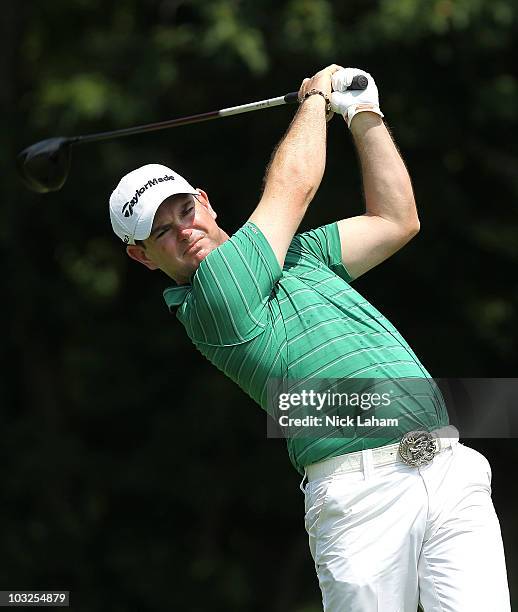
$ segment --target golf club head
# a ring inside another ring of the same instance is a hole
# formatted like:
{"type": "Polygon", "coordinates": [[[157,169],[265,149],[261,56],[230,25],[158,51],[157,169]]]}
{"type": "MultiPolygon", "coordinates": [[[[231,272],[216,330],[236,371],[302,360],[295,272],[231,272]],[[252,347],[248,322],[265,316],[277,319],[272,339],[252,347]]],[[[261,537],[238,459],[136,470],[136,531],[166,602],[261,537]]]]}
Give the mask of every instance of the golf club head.
{"type": "Polygon", "coordinates": [[[71,155],[70,145],[73,139],[62,137],[55,137],[41,141],[26,148],[17,157],[17,168],[22,179],[29,189],[38,193],[45,193],[59,190],[65,182],[69,171],[71,155]]]}

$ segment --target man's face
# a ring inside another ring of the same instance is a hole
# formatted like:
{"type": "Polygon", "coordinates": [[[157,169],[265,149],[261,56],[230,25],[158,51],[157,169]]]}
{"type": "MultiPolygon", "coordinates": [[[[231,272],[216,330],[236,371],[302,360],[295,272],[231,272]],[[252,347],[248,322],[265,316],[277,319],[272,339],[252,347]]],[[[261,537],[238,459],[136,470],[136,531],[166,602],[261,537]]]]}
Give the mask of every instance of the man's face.
{"type": "Polygon", "coordinates": [[[180,284],[187,284],[201,262],[212,250],[224,242],[229,237],[218,226],[215,220],[216,216],[204,191],[199,190],[199,195],[179,194],[166,199],[160,206],[155,215],[150,236],[140,245],[129,245],[127,249],[128,255],[152,269],[160,269],[180,284]]]}

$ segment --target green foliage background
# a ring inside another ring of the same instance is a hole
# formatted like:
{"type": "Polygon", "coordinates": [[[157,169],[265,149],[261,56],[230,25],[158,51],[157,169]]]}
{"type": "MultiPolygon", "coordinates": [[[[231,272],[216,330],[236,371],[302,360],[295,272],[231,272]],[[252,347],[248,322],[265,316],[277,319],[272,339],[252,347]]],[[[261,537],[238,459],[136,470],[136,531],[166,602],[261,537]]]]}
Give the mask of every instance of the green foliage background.
{"type": "MultiPolygon", "coordinates": [[[[329,63],[363,67],[377,78],[383,112],[412,174],[421,220],[421,233],[407,248],[357,282],[357,288],[394,322],[435,377],[512,377],[517,375],[518,152],[517,3],[513,0],[352,0],[346,3],[323,0],[151,0],[19,2],[4,0],[0,33],[2,203],[0,242],[3,258],[2,427],[1,588],[70,588],[75,610],[224,610],[316,612],[320,597],[303,529],[303,499],[282,442],[265,439],[266,425],[263,413],[195,351],[176,319],[168,315],[160,295],[168,280],[131,262],[111,232],[107,212],[108,196],[123,173],[147,162],[168,163],[209,194],[222,226],[232,233],[244,222],[258,201],[264,168],[294,111],[288,107],[75,149],[70,178],[61,192],[42,196],[26,192],[14,173],[15,152],[45,137],[108,130],[221,108],[295,91],[303,79],[329,63]]],[[[335,117],[329,128],[329,154],[326,175],[302,229],[313,227],[363,210],[358,163],[344,122],[335,117]]],[[[512,593],[518,603],[516,440],[468,440],[489,457],[493,467],[493,498],[502,524],[512,593]]]]}

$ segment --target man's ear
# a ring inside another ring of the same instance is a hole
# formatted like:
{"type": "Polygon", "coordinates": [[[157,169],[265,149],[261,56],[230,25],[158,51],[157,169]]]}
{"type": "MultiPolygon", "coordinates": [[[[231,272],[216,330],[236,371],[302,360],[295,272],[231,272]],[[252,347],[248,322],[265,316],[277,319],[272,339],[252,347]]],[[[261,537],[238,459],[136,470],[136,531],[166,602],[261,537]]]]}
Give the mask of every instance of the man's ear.
{"type": "Polygon", "coordinates": [[[217,215],[217,214],[212,207],[209,200],[208,196],[206,192],[200,188],[196,188],[198,192],[199,195],[197,197],[200,202],[205,206],[213,218],[216,219],[217,215]]]}
{"type": "Polygon", "coordinates": [[[148,257],[146,250],[143,246],[139,245],[127,245],[126,250],[129,257],[141,263],[151,270],[155,270],[159,267],[148,257]]]}

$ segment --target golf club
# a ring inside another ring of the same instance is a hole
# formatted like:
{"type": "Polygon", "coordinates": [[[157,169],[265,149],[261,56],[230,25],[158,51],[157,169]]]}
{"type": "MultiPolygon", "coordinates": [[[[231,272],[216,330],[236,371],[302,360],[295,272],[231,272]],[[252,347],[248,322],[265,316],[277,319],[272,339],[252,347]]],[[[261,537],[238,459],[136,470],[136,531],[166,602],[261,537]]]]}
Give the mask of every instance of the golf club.
{"type": "MultiPolygon", "coordinates": [[[[54,137],[41,141],[26,148],[17,157],[17,166],[19,174],[27,187],[31,190],[38,193],[45,193],[59,190],[64,184],[69,173],[71,158],[71,146],[105,140],[180,126],[281,105],[298,102],[298,92],[291,92],[286,95],[232,107],[171,120],[105,132],[80,136],[66,137],[54,137]]],[[[348,89],[353,90],[362,90],[367,87],[368,79],[362,75],[356,75],[348,89]]]]}

